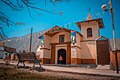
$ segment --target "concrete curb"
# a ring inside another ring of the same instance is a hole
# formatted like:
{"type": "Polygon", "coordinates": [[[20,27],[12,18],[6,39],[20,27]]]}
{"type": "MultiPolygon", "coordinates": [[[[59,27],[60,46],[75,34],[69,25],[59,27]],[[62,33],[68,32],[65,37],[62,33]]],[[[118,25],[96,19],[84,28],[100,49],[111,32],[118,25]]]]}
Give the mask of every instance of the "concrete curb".
{"type": "Polygon", "coordinates": [[[98,74],[86,73],[80,73],[76,72],[64,71],[56,71],[48,69],[44,69],[47,71],[58,72],[73,74],[86,75],[95,76],[108,77],[113,77],[120,78],[120,76],[112,75],[106,75],[98,74]]]}

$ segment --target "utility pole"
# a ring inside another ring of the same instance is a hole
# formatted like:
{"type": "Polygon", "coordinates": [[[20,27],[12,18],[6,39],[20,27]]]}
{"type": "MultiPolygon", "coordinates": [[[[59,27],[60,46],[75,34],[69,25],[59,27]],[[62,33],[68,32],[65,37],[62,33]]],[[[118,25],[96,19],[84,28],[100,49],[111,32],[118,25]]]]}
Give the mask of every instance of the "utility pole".
{"type": "Polygon", "coordinates": [[[31,54],[32,42],[32,36],[33,28],[31,28],[30,39],[30,47],[29,51],[31,54]]]}
{"type": "Polygon", "coordinates": [[[116,72],[119,73],[119,69],[118,62],[117,53],[116,40],[116,35],[114,23],[114,14],[112,6],[112,0],[110,0],[110,10],[112,18],[112,24],[113,36],[114,49],[115,58],[116,64],[116,72]]]}
{"type": "Polygon", "coordinates": [[[110,11],[112,19],[112,25],[113,39],[114,51],[113,51],[115,55],[116,68],[116,72],[119,73],[119,68],[117,54],[117,49],[116,36],[115,28],[114,23],[114,16],[113,7],[112,0],[109,1],[111,2],[108,3],[110,7],[110,9],[109,10],[107,9],[107,5],[105,4],[101,7],[104,11],[110,11]]]}

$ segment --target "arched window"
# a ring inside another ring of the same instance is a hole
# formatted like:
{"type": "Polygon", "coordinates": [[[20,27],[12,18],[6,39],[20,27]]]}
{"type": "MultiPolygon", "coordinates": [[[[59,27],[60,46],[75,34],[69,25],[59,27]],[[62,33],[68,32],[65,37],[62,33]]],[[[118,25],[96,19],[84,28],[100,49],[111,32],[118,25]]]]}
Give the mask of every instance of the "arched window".
{"type": "Polygon", "coordinates": [[[92,36],[92,28],[88,28],[87,31],[87,38],[93,37],[92,36]]]}
{"type": "Polygon", "coordinates": [[[59,38],[59,42],[62,43],[63,43],[65,39],[65,35],[60,35],[59,38]]]}

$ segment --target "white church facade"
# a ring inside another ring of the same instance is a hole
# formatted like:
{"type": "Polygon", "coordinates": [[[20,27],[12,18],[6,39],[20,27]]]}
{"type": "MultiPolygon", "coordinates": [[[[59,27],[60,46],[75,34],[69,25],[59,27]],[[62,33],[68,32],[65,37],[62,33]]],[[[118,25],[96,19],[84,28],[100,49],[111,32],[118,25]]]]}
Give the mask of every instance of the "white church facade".
{"type": "Polygon", "coordinates": [[[101,18],[97,19],[92,19],[91,15],[89,14],[88,13],[88,17],[86,21],[80,22],[76,22],[76,24],[79,28],[81,31],[81,33],[73,30],[70,30],[66,28],[64,28],[57,26],[54,27],[45,32],[42,36],[40,36],[41,41],[41,45],[39,45],[37,50],[36,55],[41,59],[43,64],[109,64],[110,58],[109,50],[108,39],[101,40],[102,37],[100,37],[100,29],[103,28],[104,28],[104,26],[103,22],[101,18]],[[102,43],[102,47],[101,45],[102,43]],[[107,59],[104,59],[105,58],[107,59]]]}

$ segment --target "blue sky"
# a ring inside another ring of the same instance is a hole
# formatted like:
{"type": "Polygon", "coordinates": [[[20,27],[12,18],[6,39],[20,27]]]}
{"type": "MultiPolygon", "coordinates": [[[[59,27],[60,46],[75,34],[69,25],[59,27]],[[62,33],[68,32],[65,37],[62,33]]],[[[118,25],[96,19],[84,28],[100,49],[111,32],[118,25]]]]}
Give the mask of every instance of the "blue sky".
{"type": "MultiPolygon", "coordinates": [[[[51,11],[55,11],[56,13],[63,12],[63,15],[56,14],[52,14],[41,11],[37,11],[37,14],[34,10],[30,9],[30,11],[32,15],[33,18],[30,17],[29,13],[25,7],[22,11],[14,11],[12,10],[7,6],[0,2],[0,11],[1,11],[8,15],[12,21],[16,22],[20,22],[24,23],[24,25],[14,26],[14,25],[9,27],[5,26],[2,28],[5,34],[6,35],[10,38],[12,37],[16,37],[23,36],[30,33],[30,28],[33,27],[33,31],[36,32],[44,30],[50,28],[54,27],[56,25],[64,27],[67,27],[67,25],[69,29],[71,29],[75,30],[80,31],[78,27],[75,24],[76,20],[78,22],[83,21],[87,18],[88,14],[89,8],[91,9],[90,12],[92,16],[93,19],[100,18],[102,18],[104,23],[105,28],[101,29],[100,32],[101,36],[106,36],[104,37],[112,38],[112,28],[111,14],[108,12],[104,12],[101,8],[102,5],[104,4],[108,4],[109,0],[67,0],[63,0],[63,2],[57,2],[55,6],[48,1],[50,0],[47,0],[46,5],[45,7],[44,0],[39,0],[41,1],[35,0],[32,1],[35,2],[34,6],[37,6],[44,9],[51,11]]],[[[116,34],[117,38],[120,38],[120,18],[120,0],[113,0],[113,4],[115,20],[115,24],[116,34]]]]}

